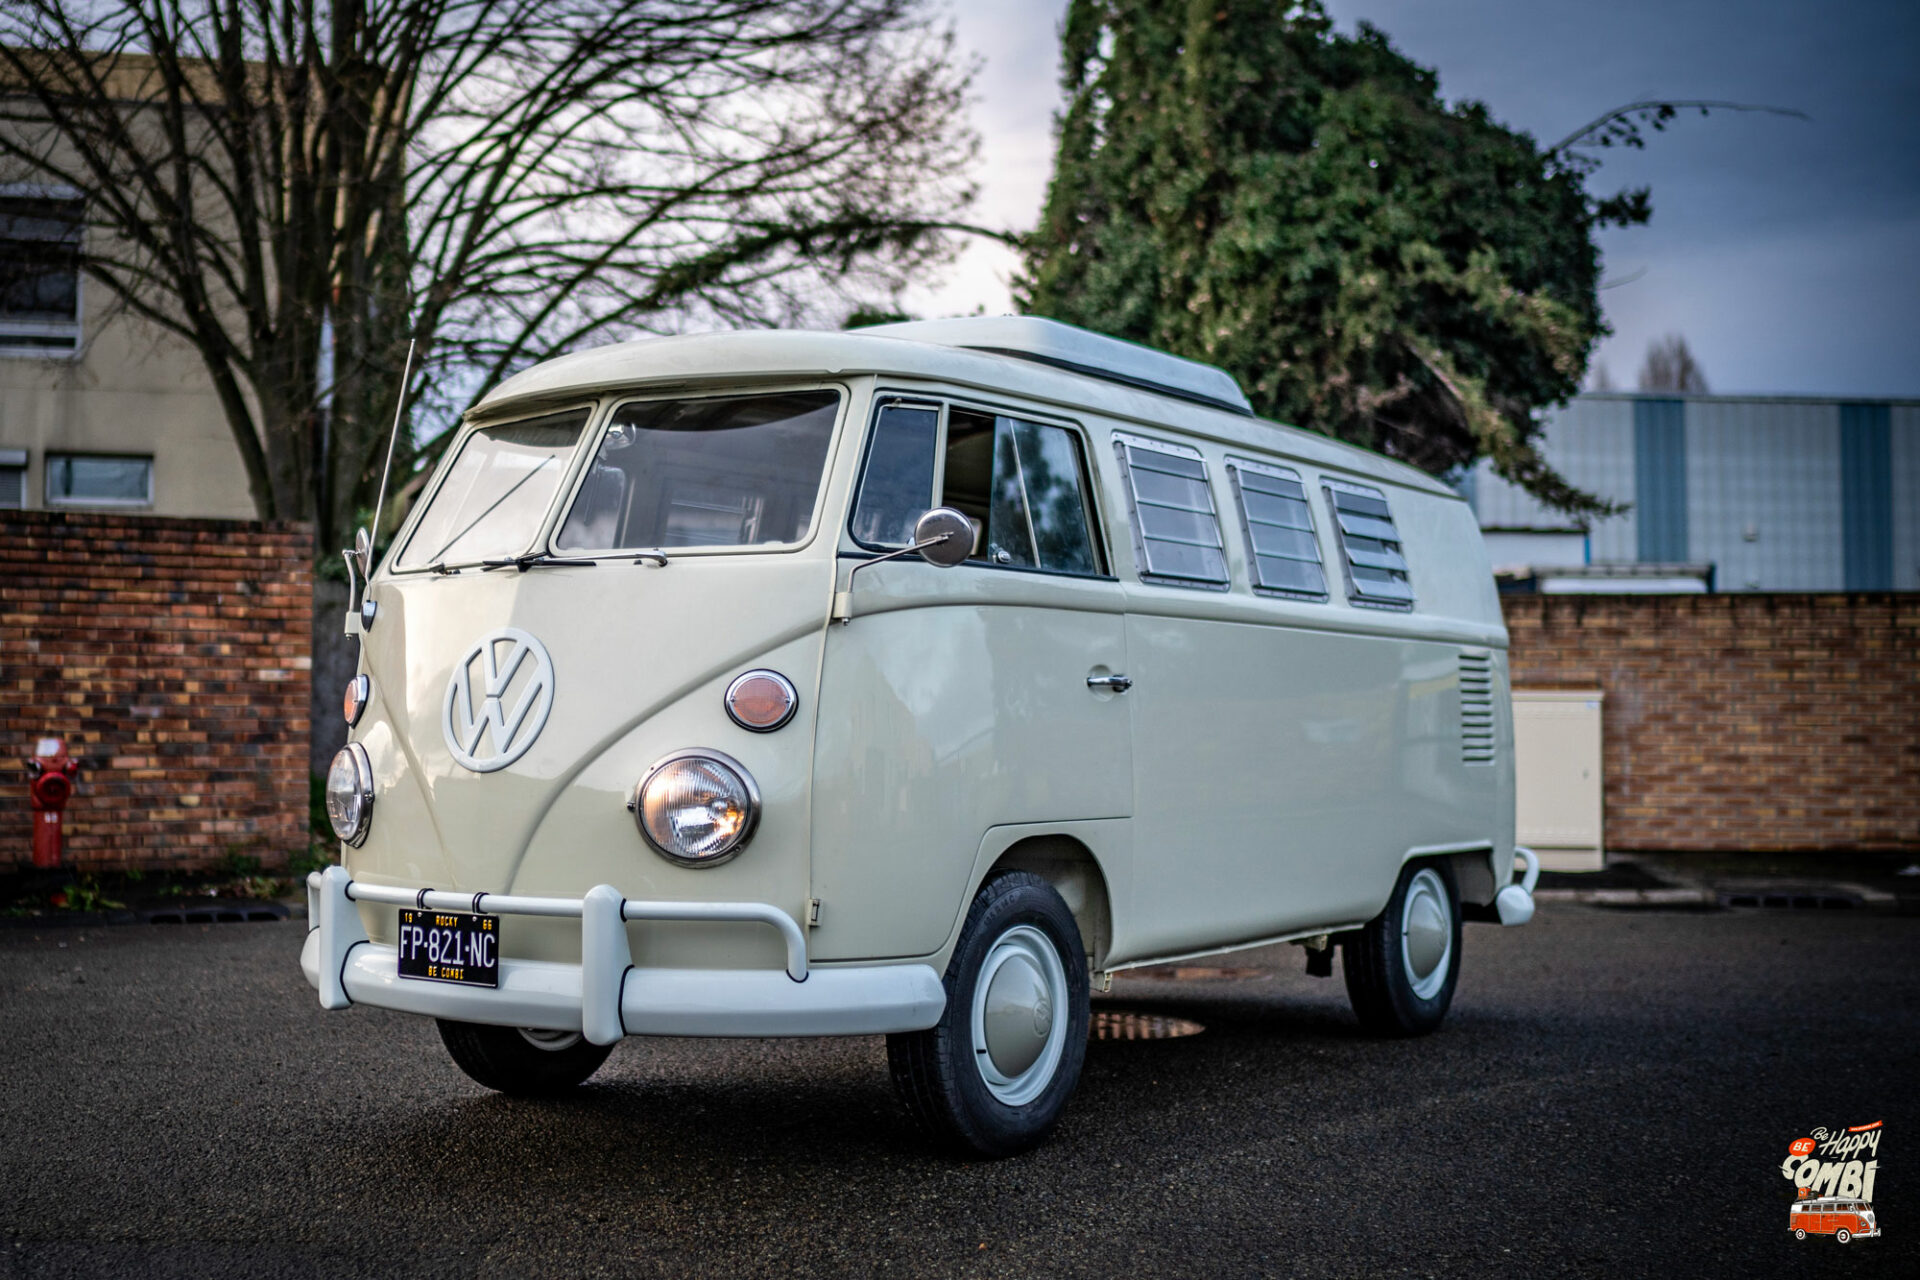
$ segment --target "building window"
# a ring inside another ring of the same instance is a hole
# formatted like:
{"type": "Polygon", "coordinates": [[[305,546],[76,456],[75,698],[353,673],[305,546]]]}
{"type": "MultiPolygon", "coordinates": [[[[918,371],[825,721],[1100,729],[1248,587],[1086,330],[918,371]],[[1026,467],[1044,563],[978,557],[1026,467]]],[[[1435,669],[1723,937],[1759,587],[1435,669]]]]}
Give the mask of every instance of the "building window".
{"type": "Polygon", "coordinates": [[[83,202],[77,198],[47,194],[0,194],[0,350],[41,354],[71,354],[79,345],[80,266],[83,241],[83,202]]]}
{"type": "Polygon", "coordinates": [[[1226,467],[1241,513],[1256,592],[1324,602],[1329,596],[1307,492],[1297,472],[1290,469],[1229,456],[1226,467]]]}
{"type": "Polygon", "coordinates": [[[1413,593],[1399,535],[1383,492],[1369,487],[1328,480],[1323,483],[1344,553],[1348,598],[1354,604],[1377,608],[1412,609],[1413,593]]]}
{"type": "Polygon", "coordinates": [[[1202,456],[1197,450],[1161,441],[1115,435],[1116,449],[1126,480],[1141,576],[1144,580],[1222,590],[1228,585],[1228,572],[1217,518],[1202,456]]]}
{"type": "Polygon", "coordinates": [[[0,509],[21,509],[25,506],[26,476],[28,457],[25,449],[0,448],[0,509]]]}
{"type": "Polygon", "coordinates": [[[152,504],[152,461],[151,457],[51,454],[46,457],[46,499],[49,506],[146,506],[152,504]]]}

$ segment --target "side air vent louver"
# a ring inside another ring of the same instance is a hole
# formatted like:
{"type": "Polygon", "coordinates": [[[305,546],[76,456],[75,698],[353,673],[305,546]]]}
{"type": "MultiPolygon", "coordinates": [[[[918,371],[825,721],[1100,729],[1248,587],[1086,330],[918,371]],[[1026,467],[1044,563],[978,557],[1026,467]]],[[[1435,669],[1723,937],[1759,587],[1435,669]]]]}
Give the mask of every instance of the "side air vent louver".
{"type": "Polygon", "coordinates": [[[1471,765],[1491,764],[1495,757],[1495,729],[1493,709],[1493,676],[1491,654],[1464,650],[1459,657],[1459,700],[1463,764],[1471,765]]]}

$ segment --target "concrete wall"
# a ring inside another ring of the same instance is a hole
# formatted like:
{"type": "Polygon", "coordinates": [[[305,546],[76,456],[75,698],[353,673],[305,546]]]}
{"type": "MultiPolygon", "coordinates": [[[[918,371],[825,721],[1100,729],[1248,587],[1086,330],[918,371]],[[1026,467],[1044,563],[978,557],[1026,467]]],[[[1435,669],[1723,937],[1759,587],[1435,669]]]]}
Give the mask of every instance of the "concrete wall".
{"type": "Polygon", "coordinates": [[[29,453],[24,505],[29,509],[46,507],[45,461],[47,452],[148,455],[154,459],[152,504],[138,510],[156,515],[248,519],[256,515],[240,455],[199,356],[179,338],[105,305],[103,289],[82,279],[82,346],[77,354],[45,356],[0,353],[0,448],[25,448],[29,453]]]}
{"type": "MultiPolygon", "coordinates": [[[[124,515],[0,511],[0,754],[10,760],[31,754],[36,737],[66,736],[70,752],[91,762],[66,816],[67,862],[78,869],[196,869],[236,852],[276,865],[307,842],[311,530],[305,524],[174,520],[124,515]]],[[[28,862],[31,828],[23,774],[14,766],[15,785],[0,806],[0,869],[28,862]]]]}
{"type": "Polygon", "coordinates": [[[1920,850],[1920,594],[1874,593],[1848,595],[1766,594],[1633,597],[1507,596],[1502,600],[1512,641],[1512,683],[1515,688],[1600,688],[1606,692],[1604,761],[1607,844],[1611,849],[1754,851],[1866,849],[1920,850]]]}

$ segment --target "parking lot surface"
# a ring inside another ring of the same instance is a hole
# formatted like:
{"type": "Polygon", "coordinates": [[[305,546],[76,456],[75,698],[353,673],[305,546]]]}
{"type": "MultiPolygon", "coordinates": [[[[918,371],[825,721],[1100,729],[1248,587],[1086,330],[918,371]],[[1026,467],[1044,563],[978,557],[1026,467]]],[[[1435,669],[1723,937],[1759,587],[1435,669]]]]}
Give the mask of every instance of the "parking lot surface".
{"type": "Polygon", "coordinates": [[[1432,1038],[1388,1043],[1360,1036],[1338,981],[1308,978],[1291,946],[1220,958],[1226,969],[1118,980],[1096,1009],[1188,1020],[1205,1029],[1180,1038],[1096,1040],[1064,1125],[1044,1149],[1001,1163],[963,1163],[929,1151],[890,1096],[883,1041],[628,1041],[576,1097],[537,1103],[491,1096],[456,1071],[429,1021],[367,1009],[323,1015],[297,970],[303,923],[0,929],[0,1276],[1156,1275],[1920,1275],[1920,919],[1858,911],[1620,911],[1552,903],[1525,929],[1468,926],[1463,977],[1448,1024],[1432,1038]],[[1813,1129],[1885,1121],[1874,1203],[1885,1235],[1844,1245],[1788,1234],[1787,1144],[1813,1129]]]}

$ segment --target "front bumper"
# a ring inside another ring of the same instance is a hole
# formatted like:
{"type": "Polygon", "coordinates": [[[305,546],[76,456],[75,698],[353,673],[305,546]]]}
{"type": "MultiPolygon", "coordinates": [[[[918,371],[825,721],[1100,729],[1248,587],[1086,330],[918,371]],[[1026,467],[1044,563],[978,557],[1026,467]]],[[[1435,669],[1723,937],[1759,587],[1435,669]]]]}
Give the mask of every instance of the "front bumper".
{"type": "Polygon", "coordinates": [[[610,1044],[627,1035],[756,1037],[871,1034],[923,1030],[938,1021],[946,1004],[940,974],[924,963],[815,969],[807,961],[805,935],[789,914],[765,903],[628,902],[612,886],[598,885],[580,899],[519,897],[359,884],[338,866],[308,876],[309,928],[300,963],[326,1010],[362,1004],[467,1022],[579,1032],[595,1044],[610,1044]],[[582,930],[582,964],[501,958],[497,989],[400,978],[396,948],[369,941],[356,902],[509,915],[579,918],[582,930]],[[763,924],[780,931],[787,948],[787,970],[638,969],[632,961],[625,924],[645,920],[705,920],[763,924]]]}

